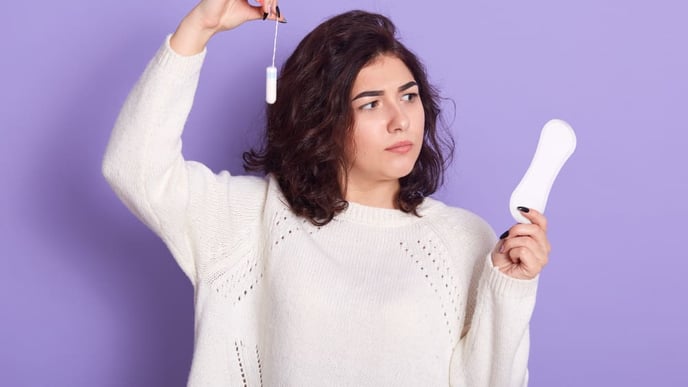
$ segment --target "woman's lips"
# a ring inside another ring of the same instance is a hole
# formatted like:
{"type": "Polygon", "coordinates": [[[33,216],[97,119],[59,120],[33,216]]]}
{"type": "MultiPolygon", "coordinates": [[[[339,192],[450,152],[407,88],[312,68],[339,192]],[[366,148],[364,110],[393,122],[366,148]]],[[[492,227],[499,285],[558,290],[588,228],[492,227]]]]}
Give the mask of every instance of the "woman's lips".
{"type": "Polygon", "coordinates": [[[385,148],[386,151],[390,151],[395,153],[399,153],[401,154],[406,153],[412,148],[413,144],[412,142],[408,141],[401,141],[396,143],[389,147],[385,148]]]}

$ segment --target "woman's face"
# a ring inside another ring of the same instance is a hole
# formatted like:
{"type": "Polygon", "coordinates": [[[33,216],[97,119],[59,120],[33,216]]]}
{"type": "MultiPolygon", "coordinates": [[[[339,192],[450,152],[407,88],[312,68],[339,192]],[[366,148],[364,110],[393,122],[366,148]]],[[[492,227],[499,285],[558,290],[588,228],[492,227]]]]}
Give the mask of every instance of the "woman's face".
{"type": "Polygon", "coordinates": [[[360,70],[354,82],[351,97],[354,123],[353,134],[353,146],[346,157],[349,161],[348,185],[367,186],[374,183],[395,181],[411,172],[420,152],[423,143],[424,123],[424,109],[419,94],[419,88],[407,66],[395,56],[382,55],[360,70]]]}

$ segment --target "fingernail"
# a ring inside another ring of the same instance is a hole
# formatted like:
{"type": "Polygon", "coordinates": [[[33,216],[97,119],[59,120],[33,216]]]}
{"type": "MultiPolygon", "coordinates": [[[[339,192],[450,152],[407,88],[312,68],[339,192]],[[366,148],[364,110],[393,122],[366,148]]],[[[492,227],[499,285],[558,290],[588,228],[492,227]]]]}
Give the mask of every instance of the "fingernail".
{"type": "Polygon", "coordinates": [[[506,231],[500,235],[499,239],[501,240],[505,238],[509,235],[509,230],[506,231]]]}
{"type": "Polygon", "coordinates": [[[277,16],[279,19],[281,16],[281,14],[279,6],[276,6],[277,16]]]}
{"type": "Polygon", "coordinates": [[[527,213],[530,211],[529,208],[520,206],[516,208],[518,209],[518,210],[522,212],[527,213]]]}
{"type": "Polygon", "coordinates": [[[502,243],[499,249],[499,253],[501,254],[504,253],[505,250],[504,243],[502,243]]]}
{"type": "Polygon", "coordinates": [[[285,19],[281,20],[279,20],[280,23],[285,24],[287,23],[287,20],[285,19]]]}
{"type": "Polygon", "coordinates": [[[266,18],[267,18],[269,14],[266,12],[264,12],[263,17],[263,18],[261,19],[266,20],[266,18]]]}

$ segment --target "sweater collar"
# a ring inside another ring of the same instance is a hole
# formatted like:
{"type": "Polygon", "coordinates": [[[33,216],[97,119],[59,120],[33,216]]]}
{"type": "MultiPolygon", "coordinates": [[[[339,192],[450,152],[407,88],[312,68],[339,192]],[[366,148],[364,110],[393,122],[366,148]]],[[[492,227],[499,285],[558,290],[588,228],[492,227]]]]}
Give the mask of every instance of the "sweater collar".
{"type": "MultiPolygon", "coordinates": [[[[368,206],[354,202],[348,202],[348,208],[335,216],[333,221],[344,221],[373,226],[394,227],[404,226],[421,221],[422,217],[441,206],[441,202],[430,198],[426,197],[421,204],[417,207],[417,211],[420,217],[410,213],[406,213],[400,210],[368,206]]],[[[277,181],[271,173],[268,177],[270,182],[270,186],[275,192],[283,203],[288,207],[287,201],[284,197],[277,181]]]]}
{"type": "Polygon", "coordinates": [[[421,218],[411,213],[406,213],[400,210],[396,209],[373,207],[353,202],[348,202],[348,208],[333,218],[336,220],[347,221],[375,226],[405,226],[420,221],[422,216],[426,214],[430,209],[436,207],[438,203],[435,199],[425,198],[423,202],[418,207],[418,212],[421,216],[421,218]]]}

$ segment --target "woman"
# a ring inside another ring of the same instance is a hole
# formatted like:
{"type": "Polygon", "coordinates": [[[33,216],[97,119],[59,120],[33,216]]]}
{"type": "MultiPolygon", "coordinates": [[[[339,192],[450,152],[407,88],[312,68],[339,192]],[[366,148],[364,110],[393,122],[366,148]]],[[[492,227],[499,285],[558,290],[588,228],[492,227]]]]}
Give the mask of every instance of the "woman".
{"type": "Polygon", "coordinates": [[[528,326],[535,300],[537,276],[546,263],[549,250],[544,215],[522,208],[533,224],[515,225],[497,240],[488,224],[468,211],[449,207],[429,197],[441,182],[446,150],[436,128],[439,111],[436,97],[417,58],[395,39],[393,24],[383,16],[354,10],[327,20],[305,37],[285,64],[280,77],[277,103],[269,108],[264,146],[243,155],[248,169],[266,172],[266,178],[214,174],[200,163],[183,160],[180,137],[192,103],[208,40],[220,31],[231,30],[250,20],[284,18],[274,0],[255,7],[242,0],[202,0],[184,19],[154,57],[126,101],[114,129],[103,163],[104,175],[125,204],[164,241],[195,288],[195,348],[189,386],[266,385],[522,386],[527,384],[528,326]]]}

